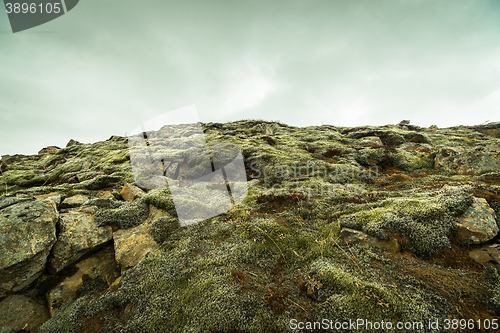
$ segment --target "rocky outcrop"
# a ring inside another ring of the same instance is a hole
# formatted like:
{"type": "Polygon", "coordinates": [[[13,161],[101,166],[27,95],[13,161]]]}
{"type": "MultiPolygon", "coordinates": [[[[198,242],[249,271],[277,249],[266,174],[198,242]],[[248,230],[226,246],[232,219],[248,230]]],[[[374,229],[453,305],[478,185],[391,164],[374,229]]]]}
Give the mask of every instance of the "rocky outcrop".
{"type": "Polygon", "coordinates": [[[474,198],[474,201],[464,214],[459,218],[457,235],[465,244],[477,244],[487,242],[497,235],[499,229],[497,224],[495,211],[490,207],[485,198],[474,198]]]}
{"type": "Polygon", "coordinates": [[[112,248],[107,247],[101,251],[75,264],[76,272],[67,277],[48,292],[46,296],[50,316],[54,316],[59,307],[68,302],[74,300],[82,294],[89,291],[95,293],[106,290],[120,275],[120,271],[115,259],[114,253],[112,248]]]}
{"type": "Polygon", "coordinates": [[[56,225],[59,215],[55,204],[49,200],[36,200],[32,201],[8,200],[2,200],[4,208],[0,212],[0,246],[0,297],[5,297],[7,293],[19,291],[34,282],[42,273],[46,266],[48,256],[56,240],[56,225]],[[6,206],[9,202],[14,204],[6,206]]]}

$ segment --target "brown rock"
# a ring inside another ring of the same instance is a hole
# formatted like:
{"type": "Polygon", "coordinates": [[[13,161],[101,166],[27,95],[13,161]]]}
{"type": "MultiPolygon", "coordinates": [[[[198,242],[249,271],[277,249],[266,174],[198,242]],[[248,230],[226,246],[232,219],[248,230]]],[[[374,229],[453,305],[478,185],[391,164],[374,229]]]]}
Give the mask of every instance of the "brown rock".
{"type": "Polygon", "coordinates": [[[74,195],[76,196],[69,197],[63,200],[63,201],[61,204],[61,208],[73,208],[77,207],[81,205],[86,201],[88,200],[88,198],[84,196],[80,195],[74,195]]]}
{"type": "Polygon", "coordinates": [[[77,298],[79,289],[83,286],[86,281],[98,279],[109,286],[120,276],[120,270],[115,260],[115,259],[112,247],[108,247],[74,265],[78,269],[76,273],[66,278],[52,289],[48,293],[46,296],[49,307],[50,316],[53,316],[59,307],[68,301],[77,298]]]}
{"type": "Polygon", "coordinates": [[[150,229],[153,222],[157,218],[170,216],[167,212],[150,205],[149,217],[143,223],[136,227],[128,229],[122,229],[113,233],[114,245],[115,246],[116,260],[120,265],[123,271],[131,267],[135,266],[138,262],[146,257],[148,253],[159,247],[150,233],[150,229]]]}
{"type": "Polygon", "coordinates": [[[401,247],[397,239],[393,238],[388,240],[380,240],[374,237],[368,235],[360,231],[352,229],[347,228],[343,228],[340,233],[340,235],[346,244],[369,244],[373,246],[377,247],[385,251],[396,252],[394,253],[401,252],[401,247]]]}
{"type": "Polygon", "coordinates": [[[460,218],[460,222],[458,224],[458,232],[457,230],[458,239],[467,244],[477,244],[485,242],[495,237],[499,230],[496,220],[496,215],[493,209],[488,204],[486,200],[482,198],[474,198],[474,202],[460,218]]]}
{"type": "Polygon", "coordinates": [[[140,197],[145,193],[141,189],[136,186],[132,184],[125,184],[122,189],[120,193],[125,201],[133,201],[136,197],[140,197]]]}
{"type": "Polygon", "coordinates": [[[46,306],[40,302],[23,295],[11,295],[0,302],[0,332],[4,333],[27,332],[36,332],[41,325],[50,318],[46,306]]]}

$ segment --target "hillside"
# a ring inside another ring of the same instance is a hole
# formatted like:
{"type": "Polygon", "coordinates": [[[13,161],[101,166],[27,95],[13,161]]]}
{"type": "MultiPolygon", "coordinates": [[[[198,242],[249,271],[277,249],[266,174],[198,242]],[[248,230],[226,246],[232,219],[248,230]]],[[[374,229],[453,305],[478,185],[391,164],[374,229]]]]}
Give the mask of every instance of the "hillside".
{"type": "Polygon", "coordinates": [[[247,121],[201,124],[204,136],[182,127],[170,127],[148,134],[147,147],[160,156],[176,156],[169,164],[160,157],[162,174],[151,166],[152,177],[147,172],[135,177],[133,166],[148,167],[125,137],[113,136],[106,141],[86,144],[71,140],[65,148],[46,147],[36,155],[5,155],[0,161],[0,318],[1,332],[241,332],[289,332],[302,327],[304,332],[348,331],[357,319],[361,331],[377,325],[404,325],[402,331],[415,331],[415,323],[422,322],[421,332],[444,332],[453,319],[467,321],[453,322],[458,331],[486,331],[500,314],[500,239],[497,235],[500,212],[500,123],[446,128],[421,128],[404,121],[397,125],[348,128],[329,125],[299,128],[275,122],[247,121]],[[222,177],[189,183],[203,173],[200,162],[204,155],[197,150],[183,148],[186,140],[200,141],[205,138],[212,150],[211,165],[217,170],[215,147],[233,147],[220,150],[219,167],[226,167],[222,177]],[[244,163],[243,180],[228,183],[231,161],[240,152],[244,163]],[[183,198],[186,210],[179,212],[179,196],[172,185],[181,184],[200,200],[183,198]],[[223,207],[221,198],[227,190],[232,201],[223,207]]]}

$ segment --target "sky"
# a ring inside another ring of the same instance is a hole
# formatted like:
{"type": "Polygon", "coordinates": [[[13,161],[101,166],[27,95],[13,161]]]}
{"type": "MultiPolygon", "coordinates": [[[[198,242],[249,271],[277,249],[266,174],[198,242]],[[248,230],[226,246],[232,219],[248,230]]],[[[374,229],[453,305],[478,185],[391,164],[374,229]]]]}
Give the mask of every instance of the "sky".
{"type": "Polygon", "coordinates": [[[167,112],[195,104],[201,122],[224,122],[248,119],[278,121],[295,126],[323,125],[352,126],[395,124],[406,118],[414,125],[446,127],[460,125],[473,125],[500,120],[500,0],[450,0],[360,0],[356,1],[324,0],[246,0],[167,1],[163,0],[82,0],[70,12],[54,20],[25,31],[12,33],[6,12],[0,9],[0,155],[32,154],[49,145],[64,147],[70,139],[88,143],[105,140],[114,135],[124,135],[140,125],[167,112]]]}

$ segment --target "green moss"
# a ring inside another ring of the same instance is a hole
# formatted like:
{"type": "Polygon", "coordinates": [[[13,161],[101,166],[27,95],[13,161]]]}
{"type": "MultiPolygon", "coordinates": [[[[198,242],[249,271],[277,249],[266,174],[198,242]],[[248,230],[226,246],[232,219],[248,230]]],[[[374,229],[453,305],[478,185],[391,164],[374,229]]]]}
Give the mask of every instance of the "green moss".
{"type": "Polygon", "coordinates": [[[450,189],[442,194],[435,197],[419,197],[399,199],[387,199],[384,206],[375,208],[367,206],[359,212],[341,217],[340,226],[364,231],[370,235],[386,240],[394,231],[409,237],[411,244],[410,250],[418,254],[425,255],[431,254],[449,246],[449,236],[452,230],[455,230],[457,221],[456,217],[460,215],[471,205],[473,200],[471,196],[461,190],[450,189]]]}

